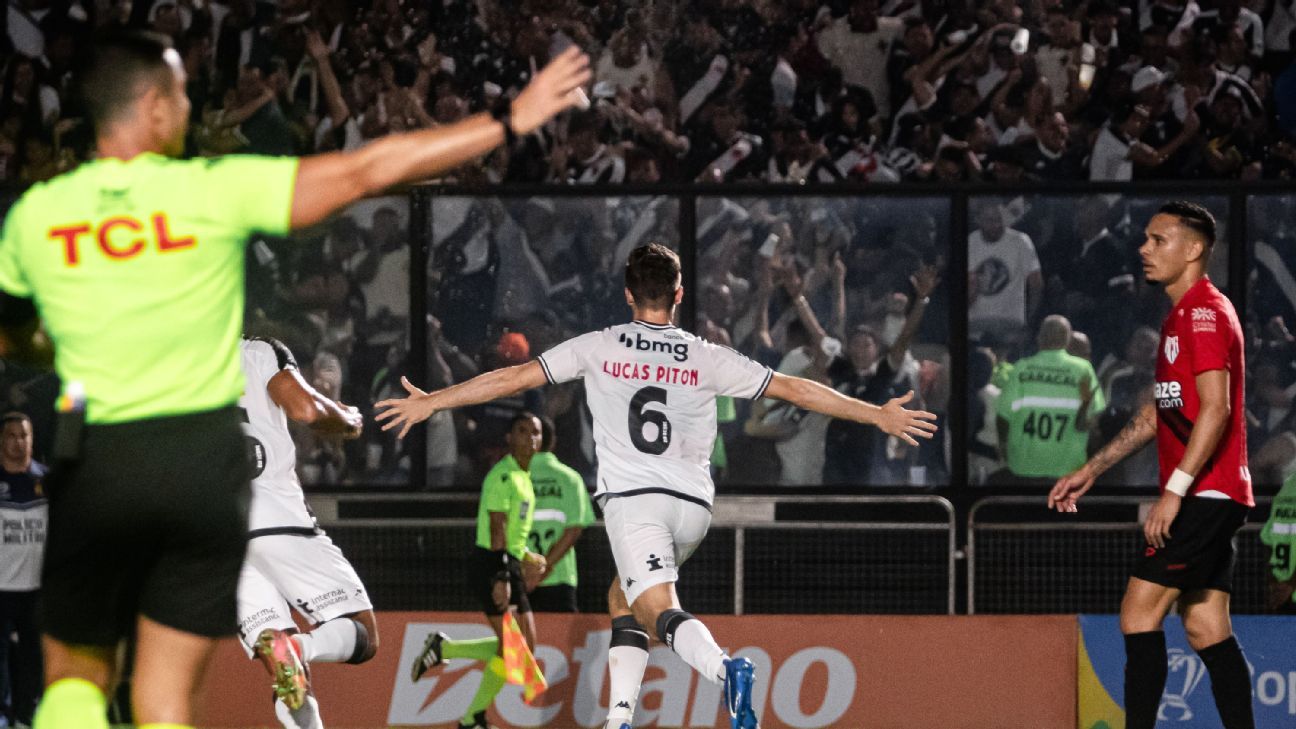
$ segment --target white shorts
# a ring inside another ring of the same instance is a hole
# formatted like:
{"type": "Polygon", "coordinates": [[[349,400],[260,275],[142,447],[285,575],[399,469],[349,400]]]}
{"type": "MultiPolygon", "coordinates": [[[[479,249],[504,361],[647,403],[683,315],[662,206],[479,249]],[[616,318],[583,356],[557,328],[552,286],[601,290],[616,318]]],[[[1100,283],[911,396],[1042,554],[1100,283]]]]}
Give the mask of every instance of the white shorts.
{"type": "Polygon", "coordinates": [[[649,586],[678,581],[678,568],[693,554],[704,538],[711,522],[711,512],[701,505],[665,494],[651,493],[632,496],[606,499],[604,509],[605,526],[621,584],[627,600],[631,605],[649,586]]]}
{"type": "Polygon", "coordinates": [[[297,628],[291,613],[294,608],[309,622],[316,625],[339,617],[373,609],[367,593],[353,567],[326,535],[311,537],[292,535],[270,535],[250,539],[238,586],[237,603],[238,628],[241,640],[250,657],[257,637],[265,629],[289,630],[297,628]]]}

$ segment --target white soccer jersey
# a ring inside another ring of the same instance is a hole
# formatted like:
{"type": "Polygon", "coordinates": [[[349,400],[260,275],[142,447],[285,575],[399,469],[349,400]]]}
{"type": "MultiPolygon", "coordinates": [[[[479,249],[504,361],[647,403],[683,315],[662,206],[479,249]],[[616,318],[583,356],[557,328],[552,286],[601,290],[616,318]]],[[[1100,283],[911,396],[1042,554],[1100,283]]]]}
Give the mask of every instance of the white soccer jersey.
{"type": "Polygon", "coordinates": [[[541,355],[539,361],[551,384],[584,378],[586,399],[593,416],[598,472],[596,496],[666,491],[709,507],[715,494],[708,466],[717,431],[715,397],[721,395],[753,399],[763,396],[773,371],[726,347],[713,344],[676,327],[636,321],[579,336],[562,343],[541,355]]]}
{"type": "Polygon", "coordinates": [[[251,531],[270,529],[315,530],[316,523],[306,504],[303,492],[295,471],[296,459],[295,446],[290,435],[284,410],[272,400],[267,388],[270,379],[284,369],[295,369],[297,365],[290,350],[276,339],[242,339],[241,353],[246,385],[240,404],[244,419],[243,427],[252,444],[255,455],[249,525],[251,531]]]}

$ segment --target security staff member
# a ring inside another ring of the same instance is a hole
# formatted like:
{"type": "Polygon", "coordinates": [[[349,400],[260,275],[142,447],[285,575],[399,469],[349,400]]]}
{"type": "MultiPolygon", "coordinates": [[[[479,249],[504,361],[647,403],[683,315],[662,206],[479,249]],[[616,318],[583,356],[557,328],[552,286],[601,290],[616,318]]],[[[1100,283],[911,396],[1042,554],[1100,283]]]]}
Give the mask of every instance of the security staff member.
{"type": "Polygon", "coordinates": [[[1268,607],[1271,611],[1286,614],[1296,614],[1296,473],[1287,478],[1272,504],[1269,517],[1261,532],[1261,540],[1269,549],[1268,607]]]}
{"type": "Polygon", "coordinates": [[[545,555],[547,564],[540,583],[530,594],[530,602],[535,612],[578,612],[577,595],[578,574],[575,544],[585,528],[593,522],[593,512],[585,482],[576,471],[562,463],[553,452],[557,442],[553,421],[545,416],[542,421],[542,438],[540,450],[530,461],[530,475],[536,498],[535,522],[532,526],[530,539],[532,550],[545,555]]]}
{"type": "Polygon", "coordinates": [[[30,726],[40,693],[41,658],[39,634],[36,627],[35,613],[48,519],[48,506],[44,491],[45,467],[32,458],[32,421],[26,414],[11,412],[0,418],[0,566],[0,661],[8,653],[6,666],[0,666],[0,677],[7,671],[9,686],[0,678],[0,700],[7,694],[10,698],[8,707],[0,703],[0,717],[7,717],[9,725],[30,726]],[[16,643],[10,644],[10,634],[17,636],[16,643]]]}
{"type": "Polygon", "coordinates": [[[1083,464],[1087,456],[1088,428],[1093,417],[1105,408],[1105,401],[1091,363],[1064,351],[1071,337],[1071,326],[1067,319],[1059,315],[1050,315],[1042,323],[1037,337],[1038,353],[1017,361],[996,403],[999,442],[1006,451],[1008,473],[991,477],[998,483],[1021,481],[1045,484],[1083,464]]]}

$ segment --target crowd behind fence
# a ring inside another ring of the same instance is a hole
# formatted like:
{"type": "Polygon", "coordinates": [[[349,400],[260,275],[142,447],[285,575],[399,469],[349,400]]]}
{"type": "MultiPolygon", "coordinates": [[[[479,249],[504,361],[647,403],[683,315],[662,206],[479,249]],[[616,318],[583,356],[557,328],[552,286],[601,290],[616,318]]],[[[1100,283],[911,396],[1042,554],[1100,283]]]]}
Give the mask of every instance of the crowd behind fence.
{"type": "MultiPolygon", "coordinates": [[[[1204,204],[1221,223],[1210,276],[1236,303],[1248,338],[1248,443],[1258,488],[1271,489],[1296,470],[1296,339],[1288,329],[1296,319],[1296,232],[1288,222],[1296,196],[1269,187],[1220,189],[1196,185],[1178,188],[1020,188],[828,192],[780,187],[750,197],[632,189],[625,195],[593,195],[584,190],[491,192],[418,187],[406,196],[367,201],[303,240],[255,241],[249,256],[249,332],[280,337],[292,347],[318,387],[366,410],[377,400],[399,393],[402,373],[427,388],[445,387],[487,370],[528,360],[568,337],[626,319],[621,267],[629,249],[652,240],[679,250],[686,268],[679,325],[787,373],[813,377],[855,397],[878,403],[911,389],[943,427],[937,439],[915,448],[867,429],[768,401],[720,400],[713,470],[721,492],[774,489],[1042,485],[1069,470],[1114,434],[1151,393],[1160,322],[1169,305],[1160,289],[1143,281],[1137,252],[1147,221],[1165,200],[1184,197],[1204,204]],[[1030,392],[1004,391],[1015,367],[1030,367],[1059,316],[1066,324],[1063,349],[1092,392],[1089,420],[1083,424],[1066,412],[1020,410],[1030,392]]],[[[343,445],[304,437],[299,446],[303,478],[310,486],[473,491],[503,448],[503,430],[514,411],[525,408],[554,418],[558,434],[557,455],[592,482],[596,462],[582,384],[576,382],[453,413],[440,413],[403,443],[372,427],[361,440],[343,445]]],[[[1104,485],[1154,486],[1157,464],[1150,448],[1107,473],[1104,485]]]]}
{"type": "MultiPolygon", "coordinates": [[[[246,333],[277,338],[289,345],[313,386],[371,415],[372,402],[402,393],[401,374],[428,388],[445,387],[492,368],[527,361],[565,338],[626,319],[621,268],[629,249],[652,240],[674,247],[684,260],[686,293],[678,324],[786,373],[813,377],[855,397],[878,403],[912,389],[919,405],[938,414],[939,438],[914,448],[865,428],[769,401],[720,400],[712,470],[722,492],[779,489],[1042,485],[1076,466],[1150,397],[1166,297],[1142,278],[1137,251],[1147,219],[1169,198],[1186,198],[1205,204],[1221,225],[1209,272],[1238,308],[1246,334],[1248,443],[1256,487],[1271,491],[1296,469],[1296,226],[1296,195],[1270,186],[1219,188],[1197,184],[1180,187],[865,189],[770,188],[742,196],[647,188],[616,194],[573,189],[477,191],[428,187],[359,203],[328,223],[289,239],[255,238],[248,247],[246,333]],[[1031,393],[1005,390],[1015,367],[1030,367],[1059,315],[1066,322],[1065,352],[1093,392],[1087,427],[1067,413],[1014,408],[1031,393]]],[[[503,429],[514,412],[524,407],[555,419],[558,457],[592,482],[596,462],[582,384],[576,382],[453,413],[439,413],[404,443],[372,426],[360,440],[343,443],[298,432],[299,471],[307,487],[475,492],[485,472],[503,452],[503,429]]],[[[51,373],[6,361],[0,375],[0,407],[32,416],[38,459],[49,449],[57,381],[51,373]]],[[[1156,457],[1149,447],[1104,475],[1106,486],[1155,485],[1156,457]]]]}

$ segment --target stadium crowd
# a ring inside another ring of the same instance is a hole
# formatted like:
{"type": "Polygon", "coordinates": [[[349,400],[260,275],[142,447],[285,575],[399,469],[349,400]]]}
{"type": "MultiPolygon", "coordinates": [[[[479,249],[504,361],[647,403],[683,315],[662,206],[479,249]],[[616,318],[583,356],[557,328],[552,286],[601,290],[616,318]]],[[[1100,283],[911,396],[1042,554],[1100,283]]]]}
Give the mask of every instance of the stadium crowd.
{"type": "Polygon", "coordinates": [[[193,116],[190,153],[300,153],[358,146],[389,131],[443,124],[513,96],[548,58],[574,42],[595,58],[594,108],[520,139],[511,147],[452,175],[460,182],[808,181],[1094,180],[1291,177],[1296,165],[1282,103],[1296,13],[1290,0],[1085,0],[941,0],[737,0],[628,2],[624,0],[446,0],[435,2],[316,0],[16,0],[8,5],[0,115],[0,180],[20,186],[47,178],[85,158],[90,136],[68,88],[73,53],[93,29],[118,24],[151,28],[174,38],[188,72],[193,116]]]}
{"type": "MultiPolygon", "coordinates": [[[[92,142],[68,83],[73,54],[94,29],[114,25],[148,27],[173,37],[187,71],[192,114],[189,154],[285,154],[355,148],[387,132],[447,123],[507,100],[554,53],[575,42],[595,58],[594,104],[448,176],[457,183],[1032,181],[1292,177],[1296,163],[1284,101],[1296,9],[1290,0],[1073,1],[739,0],[627,2],[623,0],[445,0],[441,2],[13,0],[7,7],[0,106],[0,183],[17,189],[72,168],[92,142]]],[[[884,438],[861,446],[848,426],[767,404],[724,403],[715,461],[722,484],[946,484],[951,448],[968,447],[973,483],[1005,477],[1009,446],[997,428],[996,397],[1017,360],[1035,353],[1043,319],[1060,314],[1074,333],[1068,351],[1090,362],[1106,407],[1092,414],[1095,442],[1113,434],[1150,386],[1160,301],[1141,279],[1135,250],[1152,202],[1109,196],[974,200],[969,221],[969,442],[909,448],[884,438]]],[[[709,198],[699,202],[696,308],[699,331],[786,372],[809,375],[876,402],[913,387],[924,407],[945,416],[948,397],[948,209],[933,199],[709,198]]],[[[494,367],[526,360],[573,333],[621,320],[621,262],[632,247],[652,239],[677,247],[678,202],[666,196],[598,200],[561,197],[435,199],[427,280],[430,383],[442,387],[494,367]]],[[[256,240],[249,249],[249,331],[288,342],[317,389],[360,406],[400,393],[398,374],[409,369],[409,225],[403,197],[365,202],[300,241],[256,240]]],[[[1257,273],[1246,283],[1257,297],[1247,319],[1254,353],[1252,444],[1258,467],[1279,477],[1296,469],[1291,358],[1296,296],[1286,200],[1257,202],[1257,273]]],[[[578,384],[433,419],[427,428],[427,484],[434,488],[476,483],[497,458],[508,418],[522,406],[556,419],[560,457],[588,477],[593,473],[592,442],[578,384]]],[[[411,453],[374,428],[362,440],[344,445],[301,435],[302,476],[309,483],[408,482],[411,453]]],[[[13,366],[0,374],[0,396],[14,408],[54,387],[49,377],[13,366]]],[[[1151,483],[1156,465],[1149,457],[1110,477],[1127,483],[1151,483]]],[[[47,417],[33,412],[38,445],[46,441],[47,417]]]]}

